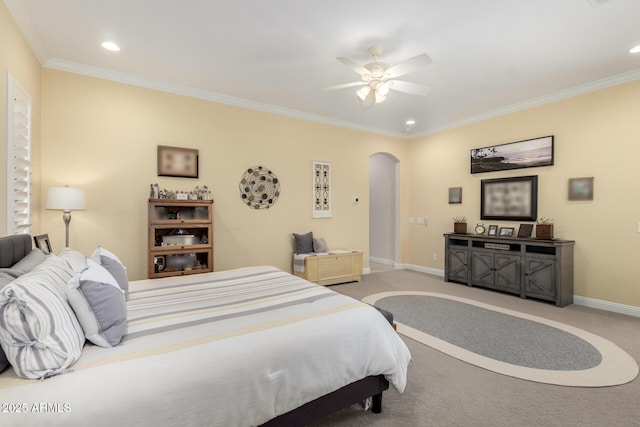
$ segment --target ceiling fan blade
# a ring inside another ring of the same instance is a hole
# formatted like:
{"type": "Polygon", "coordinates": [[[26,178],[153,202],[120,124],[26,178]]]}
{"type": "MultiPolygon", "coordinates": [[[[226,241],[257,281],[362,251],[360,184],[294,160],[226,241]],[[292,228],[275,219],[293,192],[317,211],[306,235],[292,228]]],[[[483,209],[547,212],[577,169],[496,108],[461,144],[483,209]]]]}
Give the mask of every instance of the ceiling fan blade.
{"type": "Polygon", "coordinates": [[[390,89],[406,93],[415,95],[424,96],[431,92],[431,88],[426,87],[421,85],[404,81],[396,80],[386,81],[390,89]]]}
{"type": "Polygon", "coordinates": [[[350,68],[357,73],[361,75],[368,74],[371,72],[364,67],[345,57],[337,57],[337,61],[338,60],[350,68]]]}
{"type": "Polygon", "coordinates": [[[363,109],[371,108],[376,103],[375,90],[370,90],[368,94],[364,100],[362,101],[362,105],[363,109]]]}
{"type": "Polygon", "coordinates": [[[331,86],[324,89],[326,91],[336,90],[341,89],[358,86],[361,86],[365,84],[364,82],[350,82],[352,83],[348,83],[331,86]]]}
{"type": "Polygon", "coordinates": [[[428,65],[432,63],[432,59],[425,53],[421,54],[406,60],[398,64],[387,69],[385,73],[388,74],[389,78],[393,78],[401,76],[412,72],[421,67],[428,65]]]}

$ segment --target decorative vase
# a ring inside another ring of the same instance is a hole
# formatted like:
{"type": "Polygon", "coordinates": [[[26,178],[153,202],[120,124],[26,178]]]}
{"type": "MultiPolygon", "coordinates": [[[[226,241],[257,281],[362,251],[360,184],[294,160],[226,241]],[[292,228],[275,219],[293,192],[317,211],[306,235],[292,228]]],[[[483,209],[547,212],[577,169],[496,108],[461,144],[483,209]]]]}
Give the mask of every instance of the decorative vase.
{"type": "Polygon", "coordinates": [[[459,234],[466,234],[467,232],[467,223],[454,223],[454,233],[459,234]]]}
{"type": "Polygon", "coordinates": [[[548,239],[553,239],[553,224],[537,224],[536,227],[536,236],[537,238],[548,239]]]}

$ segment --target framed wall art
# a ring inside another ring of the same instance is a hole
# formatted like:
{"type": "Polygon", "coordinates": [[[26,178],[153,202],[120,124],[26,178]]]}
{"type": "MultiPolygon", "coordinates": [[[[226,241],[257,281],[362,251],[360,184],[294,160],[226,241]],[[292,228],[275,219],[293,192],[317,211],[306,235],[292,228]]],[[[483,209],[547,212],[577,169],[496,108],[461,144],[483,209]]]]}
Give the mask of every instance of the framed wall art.
{"type": "Polygon", "coordinates": [[[503,144],[480,148],[472,149],[470,153],[471,169],[471,174],[506,170],[546,166],[554,165],[554,136],[547,136],[539,138],[503,144]]]}
{"type": "Polygon", "coordinates": [[[481,220],[487,220],[535,221],[537,217],[537,176],[525,176],[521,177],[488,179],[481,181],[481,220]]]}
{"type": "Polygon", "coordinates": [[[199,151],[196,149],[177,147],[161,146],[160,144],[157,148],[157,175],[160,176],[198,178],[198,161],[199,151]]]}
{"type": "Polygon", "coordinates": [[[329,218],[332,216],[332,212],[331,189],[332,191],[331,178],[332,166],[330,162],[317,161],[313,161],[312,172],[312,218],[329,218]]]}
{"type": "Polygon", "coordinates": [[[571,201],[586,201],[593,200],[594,190],[594,177],[586,177],[584,178],[569,178],[569,188],[568,199],[571,201]]]}
{"type": "Polygon", "coordinates": [[[449,204],[458,204],[462,203],[462,187],[451,187],[448,189],[449,199],[449,204]]]}

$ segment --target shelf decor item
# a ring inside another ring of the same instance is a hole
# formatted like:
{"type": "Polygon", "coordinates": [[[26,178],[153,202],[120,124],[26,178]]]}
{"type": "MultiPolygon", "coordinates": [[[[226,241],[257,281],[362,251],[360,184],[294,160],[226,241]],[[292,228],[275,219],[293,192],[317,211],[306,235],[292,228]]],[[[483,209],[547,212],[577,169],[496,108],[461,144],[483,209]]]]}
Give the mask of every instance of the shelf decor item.
{"type": "Polygon", "coordinates": [[[536,238],[545,239],[553,239],[553,227],[554,223],[553,219],[545,217],[541,217],[537,222],[536,227],[536,238]]]}
{"type": "Polygon", "coordinates": [[[467,232],[467,228],[466,217],[462,216],[458,216],[453,218],[454,224],[454,233],[461,234],[466,234],[467,232]]]}
{"type": "Polygon", "coordinates": [[[533,224],[520,224],[518,231],[517,237],[522,238],[527,238],[531,237],[533,229],[533,224]]]}

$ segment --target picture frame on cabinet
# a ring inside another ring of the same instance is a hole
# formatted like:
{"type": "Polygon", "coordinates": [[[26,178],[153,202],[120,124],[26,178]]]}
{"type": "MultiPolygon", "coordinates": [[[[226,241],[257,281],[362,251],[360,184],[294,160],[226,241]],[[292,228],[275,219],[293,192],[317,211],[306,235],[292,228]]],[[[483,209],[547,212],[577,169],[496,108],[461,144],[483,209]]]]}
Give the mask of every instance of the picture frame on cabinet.
{"type": "Polygon", "coordinates": [[[499,236],[502,237],[512,237],[514,232],[514,227],[501,227],[499,231],[499,236]]]}
{"type": "Polygon", "coordinates": [[[531,237],[533,229],[533,224],[520,224],[518,231],[517,237],[522,238],[527,238],[531,237]]]}
{"type": "Polygon", "coordinates": [[[498,232],[498,225],[489,225],[487,235],[490,236],[497,236],[498,232]]]}

